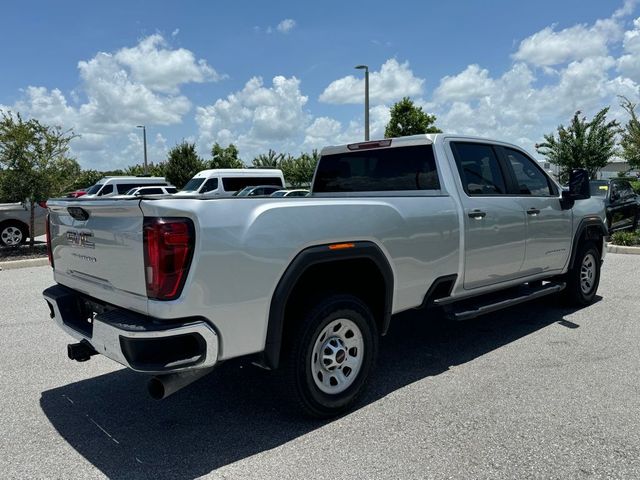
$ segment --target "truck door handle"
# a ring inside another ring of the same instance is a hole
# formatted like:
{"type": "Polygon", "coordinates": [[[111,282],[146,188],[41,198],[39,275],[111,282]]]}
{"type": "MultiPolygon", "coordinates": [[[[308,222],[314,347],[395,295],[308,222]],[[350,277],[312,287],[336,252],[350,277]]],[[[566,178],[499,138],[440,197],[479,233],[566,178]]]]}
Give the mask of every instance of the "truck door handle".
{"type": "Polygon", "coordinates": [[[478,209],[471,210],[468,214],[469,217],[475,219],[481,219],[485,217],[486,216],[486,212],[484,212],[478,209]]]}
{"type": "Polygon", "coordinates": [[[530,208],[527,212],[528,215],[535,216],[539,214],[540,212],[540,210],[536,208],[530,208]]]}

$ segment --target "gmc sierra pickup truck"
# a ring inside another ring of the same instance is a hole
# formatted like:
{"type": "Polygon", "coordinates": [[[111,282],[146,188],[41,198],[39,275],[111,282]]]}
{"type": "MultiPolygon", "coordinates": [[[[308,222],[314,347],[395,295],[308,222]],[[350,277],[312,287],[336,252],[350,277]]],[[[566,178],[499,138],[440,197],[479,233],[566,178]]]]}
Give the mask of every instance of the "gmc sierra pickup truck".
{"type": "Polygon", "coordinates": [[[579,306],[591,303],[598,287],[606,226],[603,202],[590,196],[588,178],[582,169],[572,172],[569,190],[564,191],[525,151],[509,143],[437,133],[323,148],[309,197],[255,198],[154,197],[122,199],[64,199],[49,201],[48,227],[51,265],[57,285],[43,291],[52,319],[79,342],[68,346],[68,357],[82,362],[98,352],[136,371],[152,374],[148,389],[153,397],[162,398],[208,373],[217,363],[244,355],[266,369],[280,369],[287,389],[284,396],[295,400],[306,413],[317,416],[332,416],[348,408],[363,390],[376,359],[379,336],[386,333],[393,315],[411,308],[437,309],[453,320],[467,320],[524,301],[558,293],[579,306]]]}

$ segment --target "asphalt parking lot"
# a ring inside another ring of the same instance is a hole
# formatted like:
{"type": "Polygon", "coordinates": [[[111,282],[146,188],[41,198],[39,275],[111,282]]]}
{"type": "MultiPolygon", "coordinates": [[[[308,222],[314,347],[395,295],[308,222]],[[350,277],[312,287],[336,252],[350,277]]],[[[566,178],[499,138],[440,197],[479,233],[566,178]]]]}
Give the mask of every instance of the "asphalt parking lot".
{"type": "Polygon", "coordinates": [[[0,478],[159,478],[188,479],[200,477],[234,479],[254,478],[293,479],[453,478],[458,479],[585,478],[640,479],[640,298],[640,256],[609,254],[606,260],[597,303],[578,312],[561,307],[553,298],[525,305],[463,324],[445,324],[416,311],[397,317],[388,336],[383,340],[378,366],[369,390],[356,411],[336,420],[325,422],[303,419],[280,407],[273,375],[242,362],[227,362],[206,378],[160,403],[147,397],[145,377],[125,370],[100,356],[81,364],[66,359],[66,345],[71,340],[50,321],[40,292],[53,281],[48,266],[0,272],[0,478]]]}

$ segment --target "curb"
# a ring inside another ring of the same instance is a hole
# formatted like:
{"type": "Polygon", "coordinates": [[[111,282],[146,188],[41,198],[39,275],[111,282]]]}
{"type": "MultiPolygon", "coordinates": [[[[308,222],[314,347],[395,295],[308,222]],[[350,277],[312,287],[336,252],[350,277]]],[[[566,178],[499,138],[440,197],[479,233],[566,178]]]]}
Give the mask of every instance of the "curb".
{"type": "Polygon", "coordinates": [[[37,258],[20,260],[0,262],[0,271],[7,270],[24,268],[33,267],[45,266],[49,264],[47,256],[42,258],[37,258]]]}
{"type": "Polygon", "coordinates": [[[640,255],[640,247],[626,246],[614,245],[610,243],[606,243],[606,250],[608,253],[629,254],[635,254],[640,255]]]}

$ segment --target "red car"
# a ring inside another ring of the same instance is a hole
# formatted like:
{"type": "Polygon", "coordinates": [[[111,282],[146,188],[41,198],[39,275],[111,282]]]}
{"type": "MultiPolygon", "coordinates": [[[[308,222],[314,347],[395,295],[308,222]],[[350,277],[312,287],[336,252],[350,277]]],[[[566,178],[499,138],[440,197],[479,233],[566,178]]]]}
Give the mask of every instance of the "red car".
{"type": "Polygon", "coordinates": [[[66,195],[68,199],[69,198],[77,198],[82,196],[86,194],[88,192],[84,189],[80,189],[75,191],[70,192],[66,195]]]}

